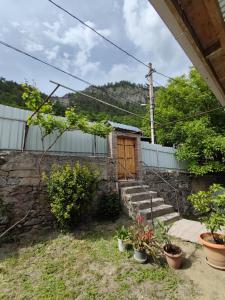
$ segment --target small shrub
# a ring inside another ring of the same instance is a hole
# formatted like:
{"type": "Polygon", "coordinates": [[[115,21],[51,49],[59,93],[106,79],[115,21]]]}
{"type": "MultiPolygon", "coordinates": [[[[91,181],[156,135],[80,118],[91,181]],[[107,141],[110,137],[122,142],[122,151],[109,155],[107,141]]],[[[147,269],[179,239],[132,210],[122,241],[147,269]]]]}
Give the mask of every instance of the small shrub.
{"type": "Polygon", "coordinates": [[[70,227],[80,221],[80,218],[87,212],[91,205],[94,198],[97,186],[98,180],[99,175],[97,171],[90,170],[87,166],[81,166],[77,162],[72,169],[70,165],[60,166],[54,165],[49,175],[49,176],[44,175],[44,179],[47,184],[47,188],[48,192],[51,209],[52,212],[55,216],[61,228],[70,227]]]}
{"type": "Polygon", "coordinates": [[[98,219],[103,220],[110,220],[114,221],[115,220],[120,216],[121,210],[121,204],[118,195],[115,193],[109,193],[111,194],[106,194],[101,197],[99,201],[97,215],[98,219]]]}
{"type": "Polygon", "coordinates": [[[205,224],[207,228],[211,231],[213,237],[216,243],[224,243],[225,245],[225,240],[218,240],[217,236],[214,233],[225,228],[225,188],[218,184],[214,184],[210,186],[208,191],[199,191],[198,193],[190,195],[188,199],[192,204],[196,210],[200,213],[200,218],[201,222],[205,224]]]}
{"type": "Polygon", "coordinates": [[[130,234],[129,229],[125,228],[124,224],[123,226],[119,227],[116,231],[115,238],[120,239],[124,241],[128,240],[130,238],[130,234]]]}

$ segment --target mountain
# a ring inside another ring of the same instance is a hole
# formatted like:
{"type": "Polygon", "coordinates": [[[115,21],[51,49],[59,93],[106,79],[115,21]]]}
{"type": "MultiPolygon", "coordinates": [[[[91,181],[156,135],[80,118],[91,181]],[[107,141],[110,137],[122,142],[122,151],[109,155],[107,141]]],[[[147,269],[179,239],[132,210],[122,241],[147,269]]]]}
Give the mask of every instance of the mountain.
{"type": "Polygon", "coordinates": [[[24,108],[26,106],[25,105],[22,99],[23,90],[21,86],[17,83],[13,81],[7,81],[5,78],[1,77],[0,78],[0,104],[16,107],[20,108],[24,108]]]}
{"type": "MultiPolygon", "coordinates": [[[[52,101],[54,101],[54,110],[57,115],[63,115],[67,106],[75,106],[79,112],[85,114],[92,121],[101,120],[105,119],[140,127],[142,122],[142,118],[132,115],[89,98],[88,97],[77,92],[78,93],[69,93],[61,97],[52,97],[52,101]]],[[[127,81],[122,81],[115,83],[109,83],[105,85],[96,87],[91,86],[82,91],[81,92],[104,101],[113,105],[121,107],[121,108],[132,112],[139,115],[144,116],[147,109],[140,104],[146,103],[146,99],[148,95],[148,90],[146,86],[139,84],[131,83],[127,81]]],[[[26,108],[22,96],[23,91],[20,85],[13,81],[9,81],[4,78],[0,78],[0,103],[6,105],[22,108],[26,108]]],[[[43,94],[43,99],[47,95],[43,94]]]]}

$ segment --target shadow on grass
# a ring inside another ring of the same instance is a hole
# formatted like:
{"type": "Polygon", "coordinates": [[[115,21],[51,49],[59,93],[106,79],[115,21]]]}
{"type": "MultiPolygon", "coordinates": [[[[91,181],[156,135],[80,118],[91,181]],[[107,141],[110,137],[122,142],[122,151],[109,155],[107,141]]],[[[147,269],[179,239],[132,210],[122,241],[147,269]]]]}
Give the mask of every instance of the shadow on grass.
{"type": "Polygon", "coordinates": [[[127,216],[122,216],[115,221],[98,221],[90,220],[85,224],[79,224],[75,229],[62,231],[58,229],[53,227],[53,230],[43,230],[32,232],[32,231],[22,235],[16,235],[14,231],[14,233],[9,233],[4,239],[0,240],[0,262],[5,259],[12,257],[17,258],[19,255],[19,249],[23,248],[35,246],[37,244],[46,244],[50,241],[55,239],[61,234],[68,234],[72,235],[75,239],[79,240],[83,240],[96,241],[102,239],[107,240],[111,240],[115,234],[117,228],[122,225],[130,225],[131,221],[127,216]]]}

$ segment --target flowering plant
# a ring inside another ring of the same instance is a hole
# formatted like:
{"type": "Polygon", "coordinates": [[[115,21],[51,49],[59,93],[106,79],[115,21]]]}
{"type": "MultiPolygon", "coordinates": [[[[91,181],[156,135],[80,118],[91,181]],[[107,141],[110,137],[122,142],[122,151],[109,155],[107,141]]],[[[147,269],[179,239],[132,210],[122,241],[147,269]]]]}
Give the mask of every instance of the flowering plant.
{"type": "Polygon", "coordinates": [[[146,249],[150,242],[153,237],[154,233],[152,229],[147,225],[144,223],[144,217],[142,216],[138,216],[136,219],[136,221],[133,226],[132,225],[130,229],[131,235],[131,239],[134,249],[135,249],[142,252],[146,251],[146,249]]]}

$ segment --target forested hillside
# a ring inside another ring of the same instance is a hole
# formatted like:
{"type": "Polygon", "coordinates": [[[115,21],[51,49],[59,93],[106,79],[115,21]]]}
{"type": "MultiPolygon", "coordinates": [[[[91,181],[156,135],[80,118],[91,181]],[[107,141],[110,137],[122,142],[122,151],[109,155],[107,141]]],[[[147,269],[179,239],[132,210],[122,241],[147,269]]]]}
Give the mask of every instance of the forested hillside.
{"type": "Polygon", "coordinates": [[[26,106],[25,105],[22,99],[23,90],[21,86],[17,83],[13,81],[7,81],[5,78],[1,77],[0,78],[0,104],[7,105],[15,107],[23,108],[26,106]]]}
{"type": "MultiPolygon", "coordinates": [[[[54,110],[57,115],[64,115],[65,107],[70,106],[76,106],[77,110],[86,115],[89,119],[93,121],[105,119],[111,120],[140,127],[142,123],[141,118],[136,117],[119,110],[103,104],[78,93],[70,93],[62,97],[52,97],[55,104],[54,110]]],[[[98,88],[94,87],[89,87],[82,92],[84,93],[105,101],[109,103],[143,116],[147,109],[140,104],[145,103],[148,93],[147,88],[143,85],[131,83],[127,81],[121,81],[117,83],[108,83],[107,85],[99,86],[98,88]]],[[[20,84],[13,81],[9,81],[3,78],[0,78],[0,103],[6,105],[22,108],[26,108],[22,97],[23,90],[20,84]]],[[[43,94],[43,98],[47,95],[43,94]]]]}

